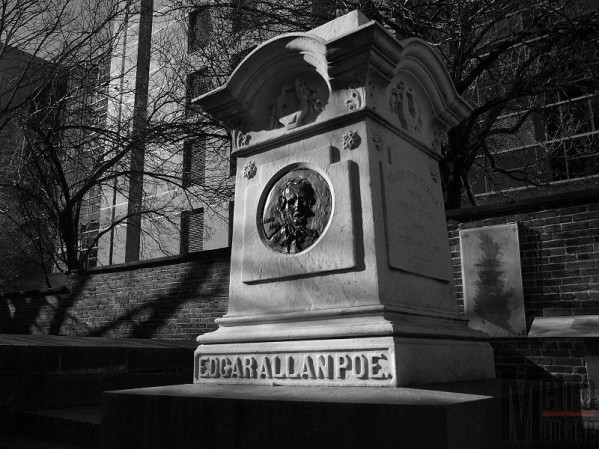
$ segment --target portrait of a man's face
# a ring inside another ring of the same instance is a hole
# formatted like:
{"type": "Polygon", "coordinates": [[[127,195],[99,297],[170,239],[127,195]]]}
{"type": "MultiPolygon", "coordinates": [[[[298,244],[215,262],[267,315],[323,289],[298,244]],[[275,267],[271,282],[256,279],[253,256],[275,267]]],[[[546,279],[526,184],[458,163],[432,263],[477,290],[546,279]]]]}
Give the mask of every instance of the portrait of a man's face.
{"type": "Polygon", "coordinates": [[[331,210],[331,196],[328,185],[324,178],[314,170],[304,169],[295,169],[287,173],[273,186],[268,195],[262,216],[262,234],[264,243],[269,247],[277,252],[288,254],[293,254],[301,252],[309,248],[318,240],[330,218],[331,210]]]}
{"type": "Polygon", "coordinates": [[[287,224],[291,224],[295,226],[306,226],[310,217],[314,216],[312,207],[316,201],[315,197],[315,193],[310,182],[305,179],[299,178],[291,178],[286,184],[279,198],[279,208],[283,221],[287,224]]]}

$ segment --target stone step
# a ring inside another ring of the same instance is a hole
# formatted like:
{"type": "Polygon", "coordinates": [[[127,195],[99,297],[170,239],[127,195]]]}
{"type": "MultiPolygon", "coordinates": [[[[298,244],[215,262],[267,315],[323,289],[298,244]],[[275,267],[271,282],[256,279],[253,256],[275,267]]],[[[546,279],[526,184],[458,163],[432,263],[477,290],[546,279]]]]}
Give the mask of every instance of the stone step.
{"type": "Polygon", "coordinates": [[[148,372],[146,373],[111,373],[85,374],[57,374],[53,373],[21,376],[17,375],[7,376],[0,376],[0,400],[2,404],[0,412],[14,410],[25,410],[95,404],[100,402],[104,391],[155,386],[191,383],[192,376],[191,372],[148,372]]]}
{"type": "Polygon", "coordinates": [[[143,372],[161,370],[185,370],[190,369],[193,351],[198,346],[194,341],[173,341],[134,339],[116,339],[100,337],[83,337],[20,335],[0,335],[0,375],[50,373],[115,372],[143,372]]]}
{"type": "Polygon", "coordinates": [[[35,433],[39,437],[52,439],[63,432],[70,436],[67,442],[75,443],[79,437],[82,442],[96,441],[88,435],[98,434],[99,414],[95,422],[83,419],[83,406],[94,406],[101,403],[103,391],[191,383],[193,374],[193,352],[197,345],[194,341],[168,341],[133,339],[117,339],[93,337],[38,336],[34,335],[0,335],[0,438],[12,435],[20,428],[20,436],[29,437],[28,429],[37,429],[35,433]],[[76,416],[67,417],[68,410],[77,412],[76,416]]]}
{"type": "Polygon", "coordinates": [[[54,441],[50,441],[46,439],[42,439],[25,437],[15,437],[17,436],[4,437],[0,436],[0,449],[86,449],[85,446],[68,443],[54,441]]]}
{"type": "Polygon", "coordinates": [[[214,385],[200,384],[120,391],[106,393],[103,400],[102,447],[113,449],[128,449],[135,447],[150,449],[173,447],[180,449],[198,448],[198,444],[213,449],[288,449],[373,448],[432,449],[473,449],[501,447],[501,398],[488,392],[501,391],[501,386],[489,382],[479,386],[475,385],[463,392],[408,388],[264,386],[258,385],[214,385]]]}
{"type": "Polygon", "coordinates": [[[82,337],[15,335],[0,335],[0,402],[3,406],[0,410],[0,415],[7,410],[26,410],[48,408],[55,408],[100,403],[102,391],[128,388],[186,383],[192,382],[193,351],[197,345],[194,341],[168,341],[133,339],[115,339],[99,337],[82,337]]]}
{"type": "Polygon", "coordinates": [[[73,407],[61,409],[50,409],[21,411],[16,414],[15,419],[14,434],[21,437],[34,438],[40,441],[68,444],[83,448],[98,448],[99,444],[101,420],[101,405],[73,407]]]}

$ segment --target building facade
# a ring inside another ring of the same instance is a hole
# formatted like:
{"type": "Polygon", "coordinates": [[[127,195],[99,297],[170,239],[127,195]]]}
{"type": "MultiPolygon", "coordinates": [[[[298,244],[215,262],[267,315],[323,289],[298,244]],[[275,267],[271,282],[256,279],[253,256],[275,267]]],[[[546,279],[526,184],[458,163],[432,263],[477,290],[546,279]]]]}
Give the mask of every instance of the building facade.
{"type": "MultiPolygon", "coordinates": [[[[114,186],[104,185],[88,198],[94,216],[82,216],[82,251],[88,251],[85,240],[94,241],[96,246],[91,249],[88,266],[105,266],[225,247],[229,241],[228,221],[233,182],[228,144],[221,131],[201,130],[197,131],[183,130],[180,137],[163,144],[145,143],[134,148],[130,160],[131,174],[114,181],[114,186]],[[160,176],[146,175],[159,172],[160,176]],[[140,208],[144,214],[135,214],[140,208]]],[[[187,129],[193,127],[198,114],[191,108],[191,99],[214,87],[214,76],[207,74],[197,52],[208,45],[212,20],[198,8],[190,14],[172,7],[171,2],[149,1],[143,0],[138,14],[125,17],[116,26],[122,31],[109,63],[106,110],[117,133],[144,133],[149,122],[174,119],[187,129]]]]}

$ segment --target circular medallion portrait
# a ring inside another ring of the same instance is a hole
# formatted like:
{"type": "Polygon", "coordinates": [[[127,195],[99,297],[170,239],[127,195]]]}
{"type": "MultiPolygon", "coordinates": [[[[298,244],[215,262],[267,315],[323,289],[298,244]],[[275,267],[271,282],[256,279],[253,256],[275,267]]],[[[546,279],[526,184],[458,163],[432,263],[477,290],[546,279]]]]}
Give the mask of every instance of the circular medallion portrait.
{"type": "Polygon", "coordinates": [[[262,212],[261,221],[261,237],[265,244],[274,251],[286,254],[295,254],[309,249],[323,233],[331,217],[332,205],[332,198],[328,183],[317,171],[305,168],[296,168],[284,174],[272,187],[268,193],[262,212]]]}

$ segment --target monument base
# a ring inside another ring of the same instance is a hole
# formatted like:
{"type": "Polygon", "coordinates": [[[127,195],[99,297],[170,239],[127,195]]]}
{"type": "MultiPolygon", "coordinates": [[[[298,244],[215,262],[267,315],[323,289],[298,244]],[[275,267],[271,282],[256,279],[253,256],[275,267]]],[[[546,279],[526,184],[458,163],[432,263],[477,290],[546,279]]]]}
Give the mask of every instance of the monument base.
{"type": "Polygon", "coordinates": [[[343,388],[317,387],[272,387],[233,385],[185,385],[110,392],[105,394],[102,421],[103,447],[113,449],[142,447],[146,449],[172,447],[180,449],[207,447],[212,449],[327,448],[450,448],[511,447],[503,428],[502,407],[510,405],[500,397],[504,394],[500,381],[490,381],[444,385],[438,388],[412,389],[407,388],[387,389],[357,387],[343,388]]]}
{"type": "Polygon", "coordinates": [[[253,323],[223,319],[219,330],[197,338],[202,344],[196,349],[194,357],[194,382],[201,383],[285,385],[323,385],[401,387],[436,383],[490,379],[495,378],[493,351],[481,332],[470,330],[464,321],[437,317],[395,314],[392,319],[382,316],[359,316],[276,323],[253,323]]]}
{"type": "Polygon", "coordinates": [[[335,385],[392,387],[495,378],[492,348],[486,342],[437,339],[385,337],[371,337],[325,340],[314,340],[211,345],[202,345],[195,351],[194,383],[209,383],[283,385],[335,385]]]}

